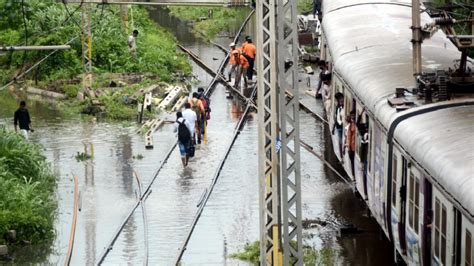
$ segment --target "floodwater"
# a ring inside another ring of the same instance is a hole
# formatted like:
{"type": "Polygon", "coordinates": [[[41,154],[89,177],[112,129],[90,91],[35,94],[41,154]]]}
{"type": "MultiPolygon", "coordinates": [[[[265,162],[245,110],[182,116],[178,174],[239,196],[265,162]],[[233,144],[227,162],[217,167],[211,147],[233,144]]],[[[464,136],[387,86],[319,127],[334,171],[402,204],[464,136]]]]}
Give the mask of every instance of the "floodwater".
{"type": "MultiPolygon", "coordinates": [[[[78,175],[81,194],[81,211],[78,216],[75,244],[71,265],[89,265],[94,264],[131,208],[136,202],[137,185],[133,177],[133,171],[137,172],[145,186],[149,184],[155,172],[176,139],[168,124],[154,134],[154,150],[145,150],[143,137],[135,133],[137,126],[133,123],[116,123],[64,118],[60,117],[51,105],[31,102],[30,110],[36,131],[31,136],[31,141],[43,145],[45,153],[59,179],[57,193],[59,208],[55,227],[57,235],[52,248],[37,248],[42,251],[32,256],[29,249],[15,253],[16,263],[62,264],[66,254],[72,217],[73,195],[73,175],[78,175]],[[78,152],[91,151],[92,146],[94,153],[93,160],[85,162],[77,162],[73,156],[78,152]],[[140,153],[144,159],[135,159],[140,153]]],[[[187,168],[183,170],[176,148],[157,177],[146,203],[148,231],[145,235],[141,208],[136,210],[103,263],[107,265],[128,264],[143,264],[145,251],[144,236],[149,238],[149,265],[172,265],[197,210],[199,202],[209,185],[232,137],[233,130],[241,114],[240,103],[226,98],[225,87],[218,85],[211,98],[212,114],[208,129],[208,143],[197,148],[196,155],[187,168]]],[[[255,113],[251,113],[248,122],[238,138],[224,166],[213,192],[190,240],[182,261],[183,265],[247,265],[228,256],[242,249],[245,244],[259,238],[258,195],[257,118],[255,113]]],[[[313,155],[301,148],[303,214],[305,219],[320,221],[313,228],[304,230],[305,243],[318,249],[326,248],[331,251],[331,264],[370,265],[388,265],[393,259],[391,245],[382,235],[378,226],[368,215],[364,203],[355,196],[350,187],[336,176],[313,155]],[[351,223],[363,231],[357,234],[339,235],[339,229],[351,223]]],[[[198,55],[216,70],[225,54],[213,46],[194,38],[185,25],[167,14],[167,10],[157,9],[151,11],[156,21],[177,34],[178,40],[198,55]]],[[[336,165],[330,149],[327,126],[306,113],[300,112],[301,138],[336,165]]],[[[0,97],[0,120],[10,123],[15,101],[5,94],[0,97]]],[[[196,86],[207,86],[212,78],[197,66],[192,66],[200,81],[196,86]]],[[[301,98],[319,113],[323,112],[319,102],[302,93],[301,98]]],[[[220,37],[219,42],[226,45],[231,39],[220,37]]],[[[245,32],[254,33],[251,26],[245,32]]]]}

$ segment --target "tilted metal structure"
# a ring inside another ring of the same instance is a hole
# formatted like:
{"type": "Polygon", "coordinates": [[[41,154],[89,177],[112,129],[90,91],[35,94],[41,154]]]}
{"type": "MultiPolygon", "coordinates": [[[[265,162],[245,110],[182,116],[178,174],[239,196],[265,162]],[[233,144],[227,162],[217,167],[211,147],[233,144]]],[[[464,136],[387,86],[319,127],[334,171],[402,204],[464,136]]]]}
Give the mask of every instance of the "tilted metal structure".
{"type": "Polygon", "coordinates": [[[260,212],[260,265],[303,265],[302,242],[300,156],[298,90],[296,12],[296,1],[274,0],[262,0],[257,2],[257,44],[259,143],[259,190],[260,212]],[[288,93],[292,95],[291,99],[286,98],[288,93]]]}

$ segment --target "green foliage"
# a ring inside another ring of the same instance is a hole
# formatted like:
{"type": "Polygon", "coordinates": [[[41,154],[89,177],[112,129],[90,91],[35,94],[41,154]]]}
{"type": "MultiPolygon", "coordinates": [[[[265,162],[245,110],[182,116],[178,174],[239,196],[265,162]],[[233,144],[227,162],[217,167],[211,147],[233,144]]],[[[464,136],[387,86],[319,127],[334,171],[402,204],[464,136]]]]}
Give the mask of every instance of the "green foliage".
{"type": "MultiPolygon", "coordinates": [[[[173,36],[155,24],[149,19],[147,11],[141,7],[133,7],[134,24],[140,33],[137,39],[137,58],[133,57],[127,47],[127,37],[119,13],[120,8],[116,6],[104,5],[106,6],[96,5],[92,12],[93,58],[93,71],[98,73],[109,72],[121,73],[126,72],[138,72],[156,74],[161,80],[170,80],[172,73],[179,71],[189,74],[191,69],[186,57],[176,51],[176,41],[173,36]]],[[[61,1],[47,0],[25,0],[28,31],[28,45],[44,45],[63,44],[73,38],[78,37],[70,44],[72,49],[64,51],[59,51],[45,61],[35,73],[37,79],[49,81],[60,79],[71,79],[82,72],[81,57],[82,50],[79,25],[81,21],[80,8],[77,13],[78,4],[68,4],[68,9],[72,16],[70,17],[61,1]]],[[[20,1],[8,0],[0,2],[0,45],[18,45],[25,43],[22,10],[20,1]]],[[[4,83],[11,78],[18,68],[29,66],[51,52],[49,51],[37,51],[33,52],[14,52],[0,57],[0,82],[4,83]]]]}
{"type": "Polygon", "coordinates": [[[77,155],[76,153],[75,158],[77,162],[81,162],[92,159],[92,156],[86,153],[82,152],[77,152],[77,155]]]}
{"type": "Polygon", "coordinates": [[[218,35],[222,31],[232,32],[232,27],[237,24],[236,21],[242,21],[247,15],[249,11],[248,9],[240,8],[234,8],[216,7],[212,8],[202,7],[183,7],[173,6],[169,7],[171,14],[183,20],[194,22],[194,29],[204,34],[208,39],[212,39],[218,35]],[[212,10],[212,17],[208,18],[209,10],[212,10]],[[206,18],[203,20],[200,18],[206,18]]]}
{"type": "Polygon", "coordinates": [[[252,243],[246,243],[244,247],[243,251],[236,253],[230,255],[231,258],[240,259],[238,260],[247,261],[257,265],[259,264],[260,246],[259,241],[256,241],[252,243]]]}
{"type": "MultiPolygon", "coordinates": [[[[327,248],[323,248],[319,250],[309,246],[303,246],[304,265],[334,265],[335,263],[333,258],[337,255],[333,249],[327,248]]],[[[230,255],[230,257],[244,261],[247,261],[255,265],[259,265],[259,261],[260,251],[259,241],[256,241],[252,243],[246,243],[244,247],[243,251],[236,253],[230,255]]],[[[292,258],[289,259],[292,261],[291,266],[295,263],[292,258]]]]}
{"type": "Polygon", "coordinates": [[[62,92],[69,98],[74,98],[78,95],[76,94],[81,90],[81,86],[78,84],[70,84],[62,87],[62,92]]]}
{"type": "Polygon", "coordinates": [[[313,9],[313,0],[298,0],[297,3],[297,8],[299,13],[304,13],[302,14],[308,13],[312,13],[313,9]]]}
{"type": "MultiPolygon", "coordinates": [[[[35,243],[39,243],[50,242],[54,236],[53,225],[56,207],[56,203],[54,199],[54,193],[56,185],[56,179],[52,174],[44,156],[40,153],[40,147],[29,143],[23,139],[20,135],[0,129],[0,185],[0,228],[0,236],[2,236],[9,230],[16,230],[18,241],[26,240],[35,243]]],[[[6,241],[0,237],[0,243],[6,241]]]]}

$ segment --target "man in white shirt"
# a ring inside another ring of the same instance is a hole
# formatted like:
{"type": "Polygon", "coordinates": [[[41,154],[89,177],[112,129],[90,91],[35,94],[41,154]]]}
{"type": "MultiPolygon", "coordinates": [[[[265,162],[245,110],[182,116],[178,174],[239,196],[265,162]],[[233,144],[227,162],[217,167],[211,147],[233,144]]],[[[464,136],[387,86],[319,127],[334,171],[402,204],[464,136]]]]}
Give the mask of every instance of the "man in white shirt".
{"type": "Polygon", "coordinates": [[[196,114],[191,108],[191,106],[189,102],[185,103],[185,109],[182,113],[184,119],[190,124],[190,128],[191,136],[193,136],[193,142],[194,144],[195,127],[197,119],[197,115],[196,114]]]}
{"type": "Polygon", "coordinates": [[[128,44],[129,50],[135,57],[136,55],[136,38],[138,35],[138,30],[134,30],[132,34],[128,38],[128,44]]]}

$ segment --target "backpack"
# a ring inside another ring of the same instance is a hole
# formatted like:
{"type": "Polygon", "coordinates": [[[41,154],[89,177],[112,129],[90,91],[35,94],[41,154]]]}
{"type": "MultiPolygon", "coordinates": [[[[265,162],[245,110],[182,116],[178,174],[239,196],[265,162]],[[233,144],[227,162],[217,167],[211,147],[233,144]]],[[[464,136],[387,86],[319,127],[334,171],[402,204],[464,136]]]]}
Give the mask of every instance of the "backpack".
{"type": "Polygon", "coordinates": [[[198,104],[199,99],[194,99],[194,97],[191,101],[192,105],[192,108],[191,109],[196,113],[197,121],[199,124],[201,121],[201,111],[198,104]]]}
{"type": "Polygon", "coordinates": [[[191,142],[191,134],[189,130],[185,124],[185,120],[183,118],[183,122],[176,121],[179,125],[178,126],[178,139],[180,143],[185,144],[191,142]]]}
{"type": "Polygon", "coordinates": [[[203,95],[202,94],[200,100],[202,101],[204,108],[206,112],[205,111],[206,116],[206,120],[209,120],[210,118],[210,114],[211,110],[210,105],[210,99],[207,97],[203,95]]]}

